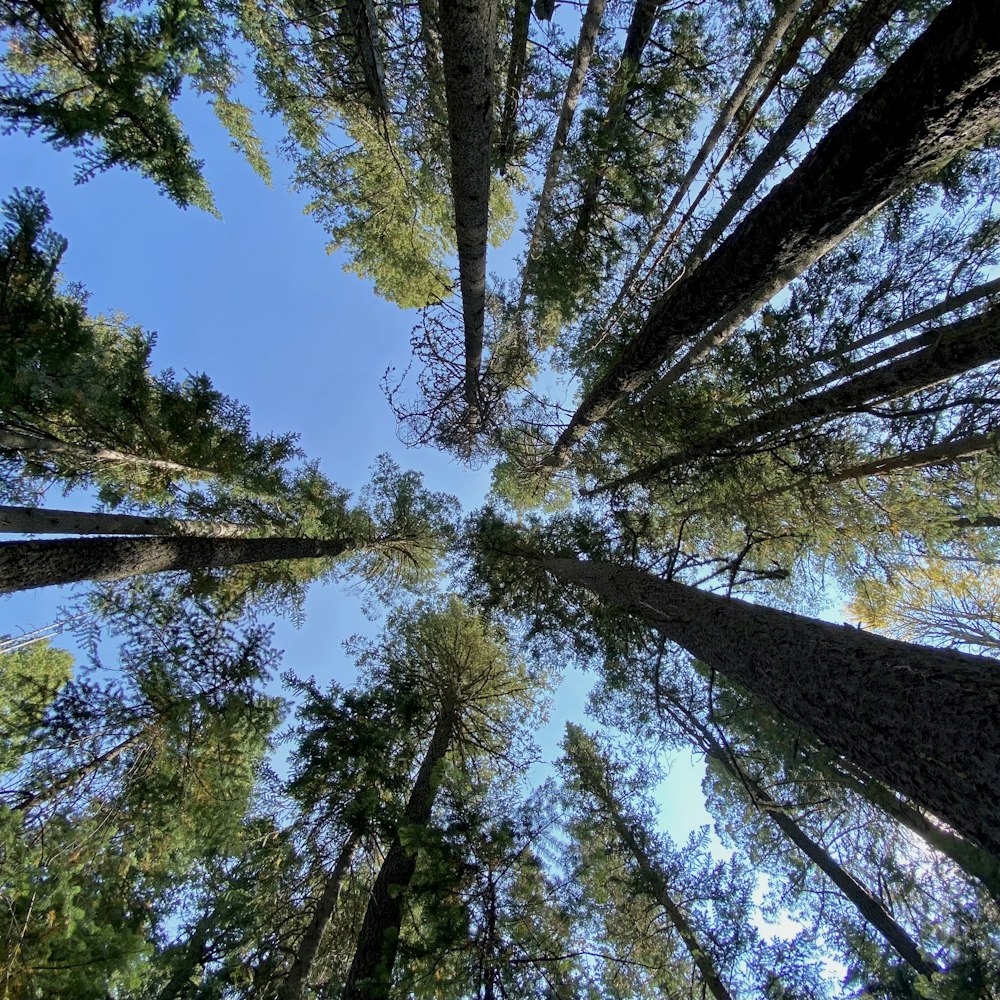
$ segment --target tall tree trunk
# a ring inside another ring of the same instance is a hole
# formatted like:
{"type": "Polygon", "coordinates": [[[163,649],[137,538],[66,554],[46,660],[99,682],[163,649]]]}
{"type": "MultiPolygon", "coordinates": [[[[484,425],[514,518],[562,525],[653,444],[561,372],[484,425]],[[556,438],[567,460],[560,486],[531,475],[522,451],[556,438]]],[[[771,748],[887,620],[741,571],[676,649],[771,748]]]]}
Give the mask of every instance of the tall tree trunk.
{"type": "Polygon", "coordinates": [[[0,547],[0,594],[41,587],[87,581],[110,581],[147,573],[220,567],[279,561],[337,557],[354,546],[347,541],[280,537],[228,539],[186,537],[96,538],[1,542],[0,547]]]}
{"type": "Polygon", "coordinates": [[[693,446],[685,452],[669,456],[601,486],[591,492],[600,493],[632,484],[648,482],[680,464],[712,454],[734,449],[744,443],[760,440],[785,430],[816,422],[823,423],[852,410],[879,401],[887,401],[934,385],[955,376],[1000,359],[1000,309],[999,305],[984,313],[954,322],[926,336],[934,342],[915,353],[811,397],[798,400],[737,425],[693,446]]]}
{"type": "Polygon", "coordinates": [[[518,306],[518,313],[523,311],[530,289],[541,240],[546,227],[553,197],[556,189],[558,173],[572,123],[595,47],[605,7],[605,0],[589,0],[583,19],[572,68],[568,78],[565,94],[548,160],[523,267],[518,306]]]}
{"type": "Polygon", "coordinates": [[[498,159],[498,168],[502,174],[506,174],[509,163],[513,156],[517,132],[517,114],[521,98],[521,92],[526,68],[531,12],[532,5],[531,0],[515,0],[502,120],[499,140],[497,145],[498,159]]]}
{"type": "Polygon", "coordinates": [[[350,29],[370,106],[383,119],[389,111],[385,87],[384,68],[377,41],[378,23],[372,0],[345,0],[344,10],[350,25],[350,29]]]}
{"type": "Polygon", "coordinates": [[[948,830],[881,783],[858,773],[835,768],[834,779],[858,794],[921,838],[931,847],[947,857],[972,878],[980,882],[993,899],[1000,903],[1000,860],[969,841],[948,830]]]}
{"type": "Polygon", "coordinates": [[[215,475],[209,470],[195,469],[185,465],[165,460],[127,454],[114,449],[68,443],[52,436],[27,432],[8,425],[0,425],[0,450],[12,452],[71,457],[88,466],[103,464],[129,465],[160,470],[189,478],[207,478],[215,475]]]}
{"type": "Polygon", "coordinates": [[[361,837],[360,833],[352,832],[341,849],[333,868],[324,882],[324,886],[309,923],[300,942],[287,977],[279,992],[279,1000],[299,1000],[308,981],[324,933],[336,908],[343,882],[361,837]]]}
{"type": "Polygon", "coordinates": [[[716,1000],[732,1000],[709,954],[700,941],[686,914],[674,901],[671,895],[669,879],[650,856],[636,831],[636,825],[623,815],[623,808],[611,789],[594,768],[589,767],[571,741],[568,752],[584,788],[595,797],[612,823],[619,838],[632,855],[652,898],[663,908],[670,922],[683,942],[702,979],[704,985],[716,1000]]]}
{"type": "Polygon", "coordinates": [[[497,0],[442,0],[440,24],[443,52],[451,159],[451,181],[455,219],[465,344],[465,375],[464,396],[471,425],[478,423],[479,381],[483,349],[486,287],[486,258],[491,165],[494,89],[494,53],[496,40],[497,0]]]}
{"type": "MultiPolygon", "coordinates": [[[[342,1000],[388,1000],[392,971],[396,955],[405,893],[416,869],[416,855],[404,846],[397,831],[372,888],[351,966],[342,993],[342,1000]]],[[[426,827],[429,823],[436,792],[434,771],[447,752],[456,730],[457,713],[453,705],[442,710],[405,807],[401,826],[426,827]]]]}
{"type": "Polygon", "coordinates": [[[577,249],[581,247],[590,228],[597,208],[600,192],[607,169],[608,154],[630,98],[638,84],[640,65],[643,53],[655,26],[662,0],[635,0],[634,6],[625,42],[612,85],[607,108],[594,140],[590,165],[583,181],[573,243],[577,249]]]}
{"type": "Polygon", "coordinates": [[[694,248],[689,263],[692,268],[702,260],[757,189],[850,69],[887,23],[900,4],[900,0],[867,0],[856,12],[849,26],[818,72],[811,78],[790,112],[748,169],[694,248]]]}
{"type": "Polygon", "coordinates": [[[610,606],[634,615],[813,734],[820,741],[1000,857],[1000,665],[991,659],[916,645],[705,592],[633,569],[603,562],[543,556],[540,565],[566,583],[584,586],[610,606]]]}
{"type": "Polygon", "coordinates": [[[724,749],[706,727],[682,708],[699,733],[698,738],[708,756],[720,762],[725,769],[748,794],[754,806],[764,813],[800,851],[832,881],[859,913],[898,953],[917,972],[928,975],[941,971],[935,963],[925,958],[917,944],[880,901],[839,864],[835,858],[803,829],[789,813],[786,807],[780,805],[755,781],[740,769],[731,752],[724,749]]]}
{"type": "Polygon", "coordinates": [[[227,538],[248,537],[256,530],[251,526],[221,522],[207,522],[123,514],[75,511],[0,505],[0,533],[143,535],[171,535],[227,538]]]}
{"type": "Polygon", "coordinates": [[[709,259],[660,297],[637,335],[622,350],[617,360],[587,393],[543,464],[559,468],[567,462],[571,450],[593,424],[605,419],[615,405],[655,377],[657,368],[684,343],[728,314],[757,309],[895,195],[931,175],[959,152],[977,145],[1000,121],[1000,26],[994,0],[953,0],[878,82],[829,132],[792,175],[776,187],[709,259]]]}

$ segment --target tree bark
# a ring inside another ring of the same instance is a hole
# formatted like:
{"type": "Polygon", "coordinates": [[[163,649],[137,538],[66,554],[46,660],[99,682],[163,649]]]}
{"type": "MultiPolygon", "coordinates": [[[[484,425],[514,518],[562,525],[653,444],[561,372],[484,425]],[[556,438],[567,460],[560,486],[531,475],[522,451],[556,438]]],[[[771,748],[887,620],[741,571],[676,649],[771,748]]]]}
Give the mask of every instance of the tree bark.
{"type": "MultiPolygon", "coordinates": [[[[341,996],[343,1000],[388,1000],[393,966],[395,961],[405,893],[416,869],[416,854],[404,846],[397,831],[373,885],[350,969],[341,996]]],[[[439,716],[403,813],[402,826],[426,827],[429,823],[436,792],[434,771],[447,752],[456,730],[457,714],[454,708],[446,708],[439,716]]]]}
{"type": "Polygon", "coordinates": [[[609,605],[638,617],[672,641],[745,688],[862,769],[937,816],[996,856],[1000,854],[1000,667],[995,660],[891,640],[867,632],[708,593],[634,569],[596,561],[543,557],[539,565],[567,583],[585,587],[609,605]]]}
{"type": "Polygon", "coordinates": [[[383,63],[376,44],[377,20],[372,0],[345,0],[345,12],[348,18],[367,94],[372,108],[383,119],[388,113],[388,103],[386,95],[383,63]]]}
{"type": "Polygon", "coordinates": [[[501,173],[505,174],[510,161],[513,157],[517,127],[517,115],[527,62],[527,54],[532,4],[530,0],[515,0],[510,47],[510,54],[507,72],[501,129],[498,144],[498,167],[501,173]]]}
{"type": "Polygon", "coordinates": [[[442,0],[440,25],[442,41],[451,161],[451,184],[454,206],[465,345],[465,373],[464,396],[470,418],[475,424],[479,406],[479,379],[482,362],[485,311],[486,271],[494,93],[494,53],[496,38],[497,0],[442,0]]]}
{"type": "Polygon", "coordinates": [[[188,536],[227,538],[249,537],[255,529],[250,526],[221,522],[207,522],[111,513],[74,511],[0,505],[0,533],[51,534],[80,534],[188,536]]]}
{"type": "Polygon", "coordinates": [[[581,27],[573,65],[567,81],[567,86],[546,168],[546,172],[542,187],[523,266],[518,308],[519,312],[523,311],[529,293],[540,242],[546,226],[557,182],[558,173],[574,116],[582,91],[596,43],[605,7],[605,0],[589,0],[581,27]]]}
{"type": "Polygon", "coordinates": [[[0,542],[0,593],[8,593],[40,587],[87,581],[111,581],[141,574],[254,564],[277,561],[337,557],[354,546],[346,541],[280,537],[228,539],[185,537],[97,538],[0,542]]]}
{"type": "Polygon", "coordinates": [[[709,455],[734,449],[740,445],[809,423],[823,423],[850,411],[877,401],[888,401],[934,385],[1000,358],[1000,307],[995,307],[984,313],[955,322],[926,335],[933,343],[917,352],[813,396],[795,401],[728,429],[686,451],[647,465],[593,490],[594,495],[636,483],[645,483],[684,463],[709,455]]]}
{"type": "Polygon", "coordinates": [[[309,923],[301,940],[288,975],[279,992],[279,1000],[299,1000],[307,983],[324,933],[336,908],[342,885],[360,839],[360,833],[352,833],[342,848],[332,870],[326,879],[321,894],[309,923]]]}
{"type": "Polygon", "coordinates": [[[926,178],[960,152],[977,144],[1000,122],[1000,24],[994,0],[953,0],[878,82],[829,132],[788,179],[779,184],[708,259],[664,294],[652,308],[643,327],[587,393],[543,464],[554,468],[565,465],[572,449],[592,425],[605,419],[614,407],[655,376],[658,367],[682,344],[729,313],[757,309],[895,195],[926,178]]]}

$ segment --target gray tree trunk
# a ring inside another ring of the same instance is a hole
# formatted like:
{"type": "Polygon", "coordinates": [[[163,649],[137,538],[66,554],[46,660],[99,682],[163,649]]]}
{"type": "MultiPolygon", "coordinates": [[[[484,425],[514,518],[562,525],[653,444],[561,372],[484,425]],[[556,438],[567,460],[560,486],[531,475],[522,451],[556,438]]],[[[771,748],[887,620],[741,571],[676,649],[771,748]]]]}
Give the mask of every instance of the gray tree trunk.
{"type": "Polygon", "coordinates": [[[471,422],[476,423],[479,405],[479,382],[483,350],[486,284],[486,261],[492,144],[497,0],[442,0],[440,21],[451,156],[451,181],[455,218],[465,344],[465,401],[471,422]]]}
{"type": "Polygon", "coordinates": [[[642,387],[678,348],[727,314],[757,309],[895,195],[926,178],[960,152],[976,145],[1000,122],[1000,24],[994,0],[953,0],[878,82],[829,132],[792,175],[778,185],[707,260],[658,299],[638,334],[623,349],[617,360],[587,393],[543,464],[553,467],[565,465],[573,448],[592,425],[605,419],[615,406],[642,387]]]}
{"type": "Polygon", "coordinates": [[[1000,664],[991,659],[916,645],[709,593],[636,570],[604,562],[544,557],[539,564],[564,582],[585,587],[609,605],[636,616],[728,678],[741,685],[865,771],[944,820],[957,831],[1000,857],[1000,664]]]}
{"type": "Polygon", "coordinates": [[[388,114],[388,102],[385,89],[384,68],[377,41],[378,22],[372,0],[345,0],[344,10],[348,18],[358,60],[371,108],[382,118],[388,114]]]}
{"type": "MultiPolygon", "coordinates": [[[[389,1000],[391,977],[396,955],[405,893],[416,869],[416,855],[402,845],[398,832],[393,840],[371,891],[353,959],[341,996],[343,1000],[389,1000]]],[[[457,716],[454,710],[446,710],[440,715],[404,810],[402,825],[426,827],[429,822],[436,793],[434,771],[447,752],[457,727],[457,716]]]]}
{"type": "Polygon", "coordinates": [[[0,542],[0,594],[41,587],[86,581],[112,581],[136,575],[177,570],[193,570],[277,561],[337,557],[353,546],[346,541],[280,537],[231,539],[186,537],[92,538],[0,542]]]}
{"type": "Polygon", "coordinates": [[[795,401],[728,429],[686,451],[644,466],[625,476],[600,486],[592,492],[597,494],[631,484],[648,482],[679,465],[705,456],[738,448],[741,444],[760,440],[783,431],[811,423],[823,423],[850,411],[878,401],[886,401],[909,394],[1000,359],[1000,307],[994,307],[984,313],[956,321],[925,336],[933,342],[917,352],[813,396],[795,401]]]}
{"type": "Polygon", "coordinates": [[[206,537],[249,537],[256,529],[250,526],[221,522],[207,522],[111,513],[89,512],[0,505],[0,533],[48,534],[165,535],[172,536],[176,535],[206,537]]]}
{"type": "Polygon", "coordinates": [[[505,174],[510,161],[513,156],[517,131],[517,114],[521,99],[521,93],[527,62],[527,54],[532,4],[530,0],[515,0],[502,119],[499,140],[497,144],[498,156],[498,169],[505,174]]]}

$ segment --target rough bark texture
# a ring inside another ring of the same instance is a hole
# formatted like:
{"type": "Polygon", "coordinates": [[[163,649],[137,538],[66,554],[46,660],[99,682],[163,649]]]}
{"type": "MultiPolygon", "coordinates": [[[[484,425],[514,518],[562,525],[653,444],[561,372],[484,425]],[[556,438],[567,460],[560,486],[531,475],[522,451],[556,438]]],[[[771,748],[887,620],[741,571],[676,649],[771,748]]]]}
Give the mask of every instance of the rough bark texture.
{"type": "MultiPolygon", "coordinates": [[[[342,1000],[387,1000],[390,993],[391,975],[396,955],[405,891],[415,872],[416,856],[403,846],[398,834],[394,838],[372,888],[351,966],[342,993],[342,1000]]],[[[434,770],[446,754],[456,729],[457,717],[453,710],[446,710],[439,717],[404,810],[402,826],[426,827],[429,822],[436,792],[434,770]]]]}
{"type": "Polygon", "coordinates": [[[251,527],[230,523],[193,521],[122,514],[61,510],[0,505],[0,533],[50,534],[175,535],[206,537],[247,537],[255,530],[251,527]]]}
{"type": "Polygon", "coordinates": [[[710,257],[657,301],[638,334],[622,351],[617,361],[586,395],[544,464],[564,466],[571,450],[593,424],[606,418],[614,406],[655,376],[657,368],[680,346],[730,312],[759,307],[891,198],[925,178],[959,152],[976,145],[1000,120],[1000,21],[995,0],[954,0],[784,182],[777,186],[710,257]]]}
{"type": "Polygon", "coordinates": [[[886,24],[900,4],[900,0],[869,0],[856,13],[848,28],[817,74],[811,78],[790,112],[754,161],[698,242],[691,255],[693,264],[699,262],[709,251],[778,162],[844,76],[886,24]]]}
{"type": "Polygon", "coordinates": [[[507,72],[501,130],[498,145],[498,167],[504,174],[513,156],[517,131],[517,114],[527,62],[527,54],[532,0],[516,0],[513,17],[509,60],[507,72]]]}
{"type": "Polygon", "coordinates": [[[567,86],[548,161],[523,268],[518,310],[523,310],[529,291],[539,244],[546,225],[557,183],[558,173],[574,116],[593,54],[605,7],[605,0],[589,0],[584,16],[572,68],[567,81],[567,86]]]}
{"type": "Polygon", "coordinates": [[[1000,359],[1000,306],[982,314],[957,321],[925,336],[934,342],[917,352],[813,396],[795,401],[740,424],[694,446],[686,452],[649,464],[594,491],[603,492],[630,484],[648,482],[678,465],[711,454],[730,450],[740,445],[809,423],[826,421],[876,401],[887,401],[922,389],[1000,359]]]}
{"type": "Polygon", "coordinates": [[[666,637],[744,687],[862,769],[934,814],[993,854],[1000,856],[1000,664],[993,660],[891,640],[855,629],[722,597],[610,563],[545,557],[540,564],[566,583],[583,585],[610,605],[640,617],[666,637]]]}
{"type": "Polygon", "coordinates": [[[332,870],[326,880],[312,916],[301,940],[287,977],[279,993],[279,1000],[299,1000],[308,981],[323,935],[336,908],[343,882],[360,839],[360,834],[352,833],[342,848],[332,870]]]}
{"type": "Polygon", "coordinates": [[[478,412],[478,389],[483,349],[488,225],[494,92],[494,53],[496,37],[497,0],[442,0],[440,23],[443,54],[451,161],[451,183],[454,205],[465,342],[465,400],[470,412],[478,412]]]}
{"type": "Polygon", "coordinates": [[[897,952],[910,966],[920,973],[930,975],[941,970],[924,956],[916,943],[879,900],[841,866],[833,856],[801,827],[785,808],[781,806],[756,782],[740,770],[731,756],[707,731],[702,730],[702,738],[707,741],[709,754],[721,764],[751,796],[754,805],[767,815],[794,845],[833,882],[859,913],[897,952]]]}
{"type": "Polygon", "coordinates": [[[270,538],[226,539],[185,537],[98,538],[0,542],[0,594],[41,587],[82,581],[109,581],[147,573],[232,566],[277,561],[336,557],[351,547],[345,541],[274,537],[270,538]]]}

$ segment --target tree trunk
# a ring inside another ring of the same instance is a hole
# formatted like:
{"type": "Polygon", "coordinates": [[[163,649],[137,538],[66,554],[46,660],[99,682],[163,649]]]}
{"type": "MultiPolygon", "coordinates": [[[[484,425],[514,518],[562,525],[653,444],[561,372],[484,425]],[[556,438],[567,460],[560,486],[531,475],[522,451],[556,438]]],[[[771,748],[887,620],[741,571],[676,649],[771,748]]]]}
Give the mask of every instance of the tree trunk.
{"type": "Polygon", "coordinates": [[[288,975],[279,992],[279,1000],[299,1000],[308,981],[322,938],[337,905],[342,885],[360,839],[360,834],[355,832],[350,835],[339,854],[332,870],[325,881],[324,887],[309,923],[301,940],[288,975]]]}
{"type": "Polygon", "coordinates": [[[568,751],[585,789],[595,797],[612,823],[620,839],[632,855],[653,898],[663,909],[688,951],[702,979],[704,985],[716,1000],[732,1000],[731,995],[723,983],[708,952],[703,946],[684,912],[671,897],[669,879],[654,862],[634,831],[635,825],[623,815],[621,806],[613,792],[597,774],[591,772],[571,747],[568,751]]]}
{"type": "Polygon", "coordinates": [[[388,113],[388,103],[386,95],[383,63],[377,47],[377,20],[372,0],[345,0],[345,12],[348,18],[358,60],[371,108],[383,119],[388,113]]]}
{"type": "Polygon", "coordinates": [[[641,58],[655,25],[662,0],[635,0],[632,16],[610,94],[606,111],[594,141],[590,167],[584,179],[573,242],[577,248],[581,247],[592,223],[607,167],[608,152],[628,102],[638,83],[641,58]]]}
{"type": "MultiPolygon", "coordinates": [[[[385,1000],[389,997],[392,971],[396,955],[405,893],[416,869],[416,855],[403,845],[397,831],[372,888],[351,966],[342,993],[342,1000],[385,1000]]],[[[401,826],[426,827],[429,822],[436,793],[434,771],[447,752],[457,726],[457,714],[453,707],[442,711],[420,767],[404,811],[401,826]]]]}
{"type": "Polygon", "coordinates": [[[51,436],[26,432],[6,425],[0,425],[0,450],[15,452],[28,452],[73,457],[89,467],[99,463],[130,465],[160,470],[189,478],[208,478],[215,475],[209,470],[196,469],[175,462],[126,454],[113,449],[72,444],[51,436]]]}
{"type": "Polygon", "coordinates": [[[110,581],[141,574],[180,570],[192,570],[279,561],[337,557],[354,546],[346,541],[279,537],[231,539],[181,537],[96,538],[1,542],[0,547],[0,594],[41,587],[88,581],[110,581]]]}
{"type": "Polygon", "coordinates": [[[496,38],[497,0],[441,0],[441,26],[451,159],[451,183],[454,206],[465,344],[465,401],[471,422],[476,423],[479,407],[479,379],[482,360],[484,333],[489,194],[490,190],[494,88],[494,53],[496,38]]]}
{"type": "Polygon", "coordinates": [[[539,565],[567,583],[583,586],[612,606],[636,616],[728,678],[741,685],[865,771],[933,813],[995,855],[1000,854],[1000,666],[991,659],[916,645],[709,593],[636,570],[603,562],[544,556],[539,565]]]}
{"type": "Polygon", "coordinates": [[[645,483],[684,463],[713,454],[734,449],[742,444],[810,423],[824,423],[838,416],[877,401],[888,401],[934,385],[955,376],[1000,359],[1000,307],[995,307],[984,313],[954,322],[927,335],[934,342],[915,353],[811,397],[801,399],[725,430],[682,453],[669,456],[595,489],[595,494],[637,483],[645,483]]]}
{"type": "Polygon", "coordinates": [[[790,177],[777,186],[708,260],[666,292],[653,307],[643,327],[587,393],[543,464],[557,468],[567,463],[571,450],[593,424],[605,419],[615,405],[655,377],[658,367],[685,342],[729,313],[757,309],[895,195],[926,178],[960,152],[977,144],[1000,122],[1000,25],[994,0],[954,0],[827,135],[790,177]]]}
{"type": "Polygon", "coordinates": [[[532,4],[530,0],[515,0],[510,48],[510,54],[507,72],[502,122],[498,144],[498,168],[504,175],[513,156],[517,130],[517,114],[527,62],[527,54],[532,4]]]}
{"type": "Polygon", "coordinates": [[[747,202],[840,82],[844,76],[887,23],[900,4],[900,0],[868,0],[857,11],[846,31],[819,71],[808,83],[788,115],[756,158],[696,245],[691,255],[691,265],[695,266],[704,258],[747,202]]]}
{"type": "Polygon", "coordinates": [[[749,794],[754,805],[768,816],[789,840],[832,881],[859,913],[916,972],[928,975],[941,971],[935,963],[925,958],[916,943],[888,911],[885,906],[839,864],[820,843],[816,841],[756,782],[740,770],[731,753],[725,750],[708,730],[696,720],[692,720],[698,728],[703,745],[708,755],[721,763],[726,770],[749,794]]]}
{"type": "Polygon", "coordinates": [[[248,537],[255,529],[250,526],[221,522],[217,523],[110,513],[73,511],[0,505],[0,533],[50,534],[169,535],[227,538],[248,537]]]}
{"type": "Polygon", "coordinates": [[[518,312],[523,311],[529,292],[539,245],[546,226],[552,201],[556,188],[558,173],[574,116],[595,47],[605,7],[605,0],[589,0],[581,27],[573,65],[567,81],[566,90],[546,168],[546,172],[541,191],[523,266],[518,308],[518,312]]]}

